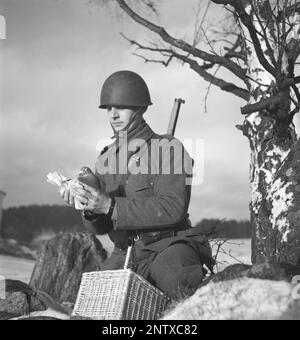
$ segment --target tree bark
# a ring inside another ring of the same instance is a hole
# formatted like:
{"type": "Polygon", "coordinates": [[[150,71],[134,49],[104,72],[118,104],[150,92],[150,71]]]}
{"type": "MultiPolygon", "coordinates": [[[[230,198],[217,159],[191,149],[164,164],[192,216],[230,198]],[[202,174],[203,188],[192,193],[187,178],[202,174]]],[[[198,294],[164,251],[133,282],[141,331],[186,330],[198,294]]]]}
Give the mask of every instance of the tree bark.
{"type": "MultiPolygon", "coordinates": [[[[245,36],[247,42],[249,86],[251,96],[250,103],[256,103],[260,100],[270,104],[259,112],[254,112],[247,115],[242,130],[249,140],[251,151],[250,180],[251,190],[250,216],[253,228],[252,247],[252,263],[273,262],[288,262],[295,265],[300,264],[299,203],[299,189],[297,181],[291,179],[285,172],[296,173],[299,160],[298,146],[295,129],[292,123],[290,92],[290,86],[283,86],[289,76],[290,68],[288,50],[277,44],[273,39],[276,29],[273,24],[265,25],[267,19],[266,1],[256,0],[253,3],[252,13],[247,9],[256,30],[261,31],[261,27],[265,27],[264,33],[265,37],[258,36],[258,41],[266,58],[263,60],[271,65],[277,58],[276,76],[264,68],[256,51],[255,44],[250,43],[251,39],[248,28],[243,27],[245,36]],[[269,54],[272,49],[273,56],[269,54]],[[265,43],[268,38],[268,45],[265,43]]],[[[299,29],[299,25],[295,25],[294,29],[299,29]]],[[[290,44],[287,38],[286,45],[290,44]]]]}
{"type": "Polygon", "coordinates": [[[77,294],[81,281],[81,277],[84,272],[97,271],[101,271],[101,263],[107,258],[107,253],[95,236],[88,233],[67,233],[65,234],[60,234],[52,239],[45,242],[40,251],[32,275],[29,285],[37,289],[47,293],[56,300],[60,302],[69,302],[74,303],[76,299],[77,294]]]}
{"type": "MultiPolygon", "coordinates": [[[[296,144],[292,146],[284,162],[274,175],[270,185],[266,186],[264,190],[260,189],[261,197],[251,203],[251,214],[253,224],[252,263],[260,263],[265,261],[274,262],[285,262],[300,266],[300,175],[300,139],[296,144]]],[[[260,187],[264,185],[266,178],[261,172],[258,185],[260,187]]],[[[274,160],[274,153],[270,161],[274,160]]],[[[266,169],[262,167],[262,172],[266,169]]]]}

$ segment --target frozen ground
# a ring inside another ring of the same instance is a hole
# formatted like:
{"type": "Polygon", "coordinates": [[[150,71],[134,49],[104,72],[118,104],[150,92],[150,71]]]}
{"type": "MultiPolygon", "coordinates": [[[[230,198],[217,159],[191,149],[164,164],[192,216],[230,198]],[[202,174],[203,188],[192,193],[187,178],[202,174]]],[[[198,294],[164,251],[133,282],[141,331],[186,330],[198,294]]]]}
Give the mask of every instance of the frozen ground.
{"type": "Polygon", "coordinates": [[[236,264],[236,263],[251,264],[251,239],[238,239],[234,240],[222,241],[223,240],[212,241],[211,244],[214,256],[216,256],[217,267],[217,271],[222,270],[229,265],[236,264]]]}
{"type": "MultiPolygon", "coordinates": [[[[251,244],[250,240],[232,240],[226,242],[219,250],[217,258],[218,268],[217,266],[217,271],[219,271],[230,264],[242,262],[243,263],[250,264],[251,244]]],[[[9,256],[0,255],[0,275],[6,278],[20,280],[24,282],[28,283],[34,266],[34,261],[17,258],[9,256]]],[[[101,237],[100,241],[101,241],[104,247],[111,253],[112,245],[107,237],[101,237]]],[[[219,245],[212,241],[213,254],[216,254],[219,245]]]]}
{"type": "Polygon", "coordinates": [[[34,266],[34,261],[25,259],[22,259],[14,257],[2,255],[0,255],[0,275],[10,279],[19,280],[28,283],[34,266]]]}

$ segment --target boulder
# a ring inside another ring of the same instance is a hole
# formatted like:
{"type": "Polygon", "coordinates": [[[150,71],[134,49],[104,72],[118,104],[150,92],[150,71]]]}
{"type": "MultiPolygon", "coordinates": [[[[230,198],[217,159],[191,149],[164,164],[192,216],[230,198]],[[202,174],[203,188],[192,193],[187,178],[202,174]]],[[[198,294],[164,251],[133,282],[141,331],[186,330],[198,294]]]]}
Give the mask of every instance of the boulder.
{"type": "Polygon", "coordinates": [[[23,315],[27,315],[31,312],[38,311],[43,311],[47,308],[37,299],[32,296],[30,300],[28,297],[29,296],[22,292],[7,292],[5,298],[6,299],[0,299],[0,320],[4,320],[22,316],[23,315]]]}
{"type": "Polygon", "coordinates": [[[283,281],[291,282],[295,276],[300,275],[300,267],[287,263],[274,263],[266,262],[264,263],[256,264],[252,265],[242,264],[237,264],[231,265],[227,267],[223,270],[207,278],[199,287],[200,288],[206,285],[211,282],[221,282],[235,279],[244,277],[262,279],[262,280],[283,281]]]}
{"type": "Polygon", "coordinates": [[[45,242],[41,248],[30,280],[30,285],[34,288],[45,292],[60,303],[65,302],[74,303],[76,299],[77,294],[81,281],[81,277],[84,272],[96,271],[100,271],[102,262],[107,258],[107,252],[95,236],[89,233],[66,233],[58,235],[52,239],[45,242]]]}
{"type": "Polygon", "coordinates": [[[242,278],[216,283],[212,282],[201,288],[191,297],[180,303],[170,311],[165,314],[162,320],[277,320],[300,320],[300,300],[297,293],[297,287],[285,281],[275,281],[247,278],[242,278]]]}
{"type": "Polygon", "coordinates": [[[294,276],[300,275],[300,267],[292,264],[286,263],[272,263],[266,262],[264,263],[255,264],[248,270],[247,277],[251,278],[255,278],[269,280],[279,281],[283,280],[291,282],[294,276]]]}

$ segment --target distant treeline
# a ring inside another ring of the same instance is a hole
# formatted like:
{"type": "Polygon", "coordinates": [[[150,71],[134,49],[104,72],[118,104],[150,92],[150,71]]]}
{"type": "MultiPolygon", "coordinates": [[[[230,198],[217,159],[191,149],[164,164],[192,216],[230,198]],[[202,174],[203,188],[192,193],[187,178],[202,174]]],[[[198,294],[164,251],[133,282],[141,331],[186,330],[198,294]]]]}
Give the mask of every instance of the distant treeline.
{"type": "MultiPolygon", "coordinates": [[[[26,206],[10,208],[3,210],[3,216],[1,232],[1,237],[15,239],[20,243],[25,244],[29,244],[36,237],[42,234],[83,230],[80,213],[69,206],[32,205],[26,206]]],[[[251,237],[251,227],[249,221],[224,220],[210,219],[204,219],[196,225],[201,226],[205,234],[212,238],[218,237],[227,238],[247,238],[251,237]]]]}
{"type": "Polygon", "coordinates": [[[240,221],[234,220],[230,220],[208,219],[204,219],[195,225],[202,227],[204,233],[210,238],[226,238],[230,239],[251,238],[252,233],[250,221],[244,220],[240,221]]]}
{"type": "Polygon", "coordinates": [[[42,234],[49,233],[53,233],[82,230],[82,222],[80,213],[71,207],[54,205],[53,206],[47,205],[32,205],[28,206],[14,207],[3,210],[1,234],[1,237],[16,239],[19,243],[28,244],[36,237],[42,234]]]}

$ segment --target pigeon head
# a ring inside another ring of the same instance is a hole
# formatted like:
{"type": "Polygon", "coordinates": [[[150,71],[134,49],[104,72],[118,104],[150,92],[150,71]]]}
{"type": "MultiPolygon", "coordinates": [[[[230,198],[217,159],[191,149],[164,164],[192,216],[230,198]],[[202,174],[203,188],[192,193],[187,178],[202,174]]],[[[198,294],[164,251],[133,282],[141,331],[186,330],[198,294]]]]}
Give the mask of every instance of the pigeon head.
{"type": "Polygon", "coordinates": [[[82,167],[79,172],[77,177],[79,181],[83,184],[85,184],[94,188],[98,188],[99,186],[98,178],[95,175],[91,170],[89,167],[82,167]]]}
{"type": "Polygon", "coordinates": [[[78,175],[79,177],[88,175],[93,174],[93,173],[90,168],[85,166],[86,167],[82,167],[79,172],[78,175]]]}

